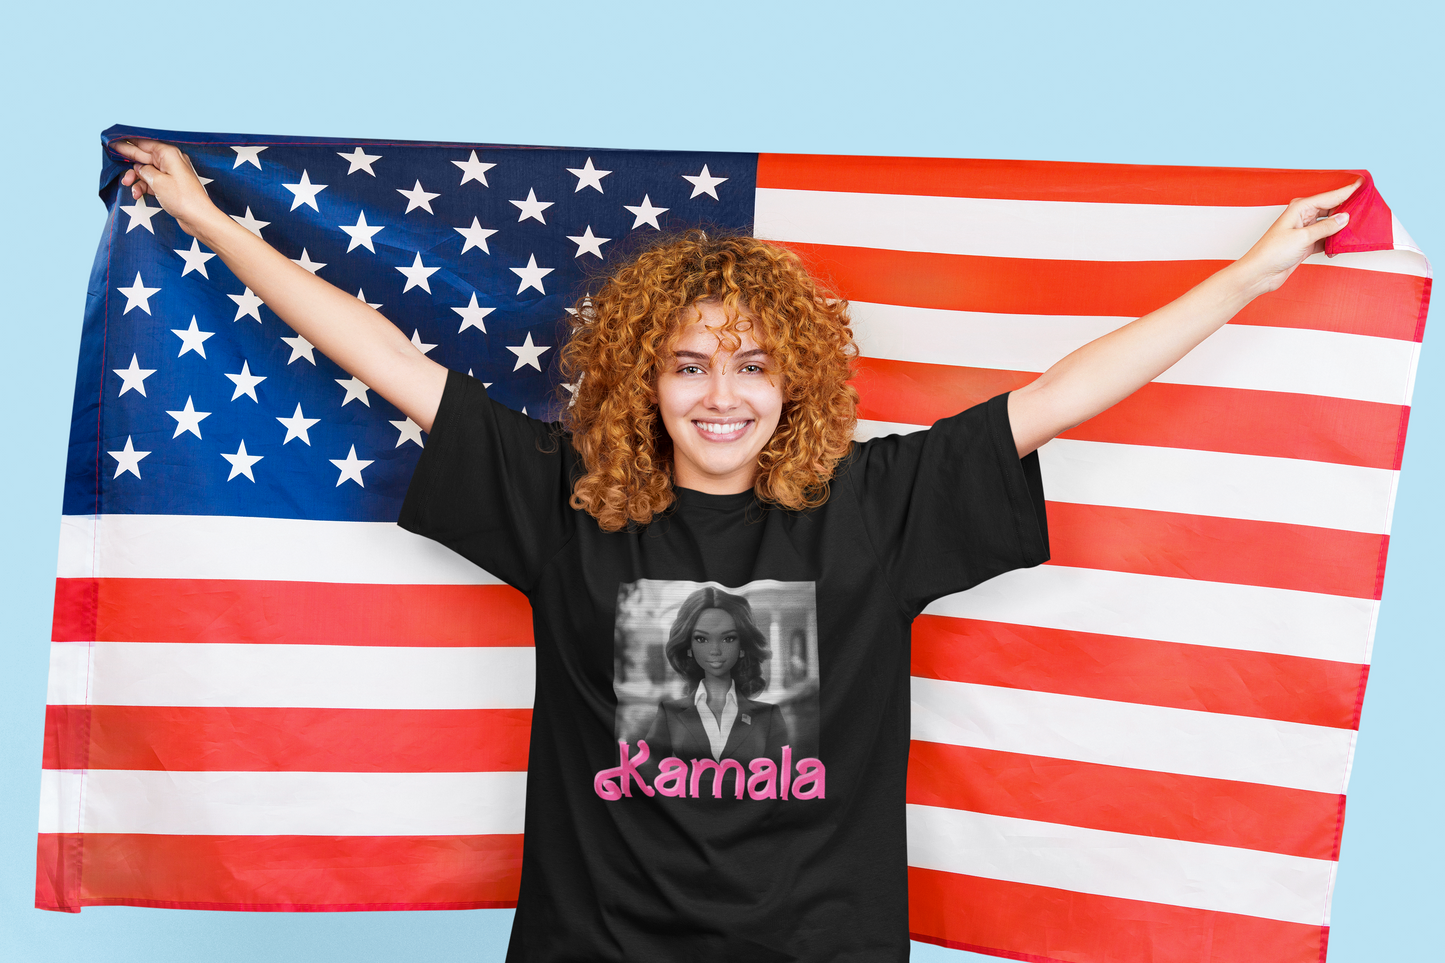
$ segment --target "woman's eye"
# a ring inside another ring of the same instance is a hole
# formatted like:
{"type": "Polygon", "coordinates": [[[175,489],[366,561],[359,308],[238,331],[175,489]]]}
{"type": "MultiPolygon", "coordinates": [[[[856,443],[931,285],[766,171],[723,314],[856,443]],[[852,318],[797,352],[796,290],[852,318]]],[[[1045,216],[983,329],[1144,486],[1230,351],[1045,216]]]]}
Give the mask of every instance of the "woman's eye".
{"type": "Polygon", "coordinates": [[[679,373],[684,374],[698,374],[702,373],[702,369],[698,366],[694,365],[686,365],[679,369],[679,373]]]}
{"type": "Polygon", "coordinates": [[[761,373],[765,370],[761,364],[751,363],[744,366],[742,370],[748,373],[761,373]]]}

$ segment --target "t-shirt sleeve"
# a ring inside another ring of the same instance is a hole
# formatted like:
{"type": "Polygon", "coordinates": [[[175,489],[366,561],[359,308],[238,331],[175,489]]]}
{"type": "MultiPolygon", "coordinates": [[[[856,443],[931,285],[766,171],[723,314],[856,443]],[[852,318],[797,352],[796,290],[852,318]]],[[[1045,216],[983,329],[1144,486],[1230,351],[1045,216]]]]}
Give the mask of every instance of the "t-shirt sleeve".
{"type": "Polygon", "coordinates": [[[903,606],[915,615],[934,599],[960,591],[1015,568],[1038,565],[1049,558],[1047,525],[1038,453],[1019,459],[1008,416],[1006,393],[939,422],[926,431],[874,439],[857,446],[843,481],[852,488],[886,579],[903,606]]]}
{"type": "Polygon", "coordinates": [[[444,544],[507,583],[529,592],[546,564],[575,533],[576,513],[569,505],[572,469],[578,460],[565,435],[554,425],[530,418],[489,399],[482,383],[452,370],[448,376],[439,409],[406,495],[398,525],[444,544]]]}

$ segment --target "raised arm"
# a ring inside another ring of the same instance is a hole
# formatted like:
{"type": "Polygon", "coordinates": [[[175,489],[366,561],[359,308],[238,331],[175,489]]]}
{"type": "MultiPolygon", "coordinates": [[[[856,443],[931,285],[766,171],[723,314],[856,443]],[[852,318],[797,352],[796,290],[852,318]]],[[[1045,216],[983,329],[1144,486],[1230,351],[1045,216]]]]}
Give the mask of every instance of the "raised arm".
{"type": "Polygon", "coordinates": [[[135,164],[121,179],[135,199],[150,192],[183,229],[218,254],[239,279],[291,327],[349,373],[386,398],[424,430],[431,431],[446,379],[446,369],[423,355],[395,326],[371,307],[304,270],[220,211],[210,200],[185,155],[174,146],[144,139],[114,144],[116,150],[135,164]]]}
{"type": "Polygon", "coordinates": [[[1159,375],[1226,323],[1257,296],[1278,289],[1305,258],[1323,248],[1323,240],[1346,225],[1348,214],[1329,214],[1357,188],[1359,183],[1293,202],[1244,257],[1227,266],[1169,304],[1079,348],[1049,368],[1040,378],[1009,395],[1009,415],[1016,444],[1021,458],[1057,435],[1108,409],[1159,375]]]}

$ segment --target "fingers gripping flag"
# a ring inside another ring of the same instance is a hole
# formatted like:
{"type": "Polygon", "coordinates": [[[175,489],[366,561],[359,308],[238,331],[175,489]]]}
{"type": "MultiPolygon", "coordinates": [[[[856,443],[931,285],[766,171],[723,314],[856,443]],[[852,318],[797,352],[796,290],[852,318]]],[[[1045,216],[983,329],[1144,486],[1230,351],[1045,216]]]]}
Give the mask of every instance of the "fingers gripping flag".
{"type": "MultiPolygon", "coordinates": [[[[1324,951],[1345,791],[1385,560],[1389,520],[1430,285],[1428,265],[1367,179],[1331,247],[1138,394],[1042,448],[1054,561],[937,602],[914,625],[909,821],[911,923],[915,938],[1021,959],[1318,962],[1324,951]]],[[[532,685],[531,616],[523,596],[457,557],[392,525],[426,433],[314,349],[160,209],[118,187],[124,164],[108,151],[100,185],[109,213],[88,296],[69,452],[53,634],[38,855],[37,906],[72,911],[97,903],[274,911],[507,906],[516,896],[532,685]]],[[[608,258],[658,231],[699,224],[751,231],[795,249],[851,301],[859,343],[860,436],[915,429],[1030,379],[1076,347],[1168,301],[1245,251],[1292,197],[1341,186],[1349,172],[1163,168],[1017,162],[583,150],[189,134],[116,127],[102,137],[157,136],[186,150],[220,208],[306,269],[379,309],[434,360],[480,377],[503,403],[548,418],[566,401],[554,372],[569,308],[608,258]]]]}

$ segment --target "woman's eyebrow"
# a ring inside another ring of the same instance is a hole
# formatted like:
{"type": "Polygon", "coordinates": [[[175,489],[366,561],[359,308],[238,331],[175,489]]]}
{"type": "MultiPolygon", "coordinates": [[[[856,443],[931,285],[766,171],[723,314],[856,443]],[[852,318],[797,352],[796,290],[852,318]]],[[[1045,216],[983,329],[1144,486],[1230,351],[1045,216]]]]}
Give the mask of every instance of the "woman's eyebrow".
{"type": "Polygon", "coordinates": [[[679,350],[672,353],[674,358],[679,360],[684,359],[710,361],[711,357],[705,353],[686,350],[679,350]]]}

